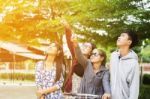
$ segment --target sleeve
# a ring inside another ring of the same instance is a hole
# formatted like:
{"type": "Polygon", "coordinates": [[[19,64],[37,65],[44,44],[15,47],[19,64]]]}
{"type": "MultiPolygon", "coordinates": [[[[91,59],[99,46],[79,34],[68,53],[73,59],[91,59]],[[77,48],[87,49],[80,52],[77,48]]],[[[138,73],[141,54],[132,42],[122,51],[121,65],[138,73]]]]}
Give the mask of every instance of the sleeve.
{"type": "Polygon", "coordinates": [[[139,71],[139,65],[137,61],[136,64],[133,69],[132,71],[133,75],[132,73],[132,79],[130,87],[130,94],[129,99],[138,99],[139,91],[139,80],[140,82],[139,78],[140,80],[139,71]]]}
{"type": "Polygon", "coordinates": [[[80,48],[79,45],[76,47],[75,48],[75,55],[77,60],[84,68],[85,69],[87,67],[88,59],[86,59],[82,53],[80,48]]]}
{"type": "Polygon", "coordinates": [[[64,79],[62,75],[61,76],[60,80],[58,80],[55,84],[55,86],[59,89],[61,89],[63,86],[64,79]]]}
{"type": "Polygon", "coordinates": [[[109,93],[110,94],[111,93],[110,82],[110,75],[109,71],[106,71],[104,74],[102,81],[104,90],[104,93],[109,93]]]}
{"type": "Polygon", "coordinates": [[[42,86],[42,81],[40,72],[42,65],[41,67],[42,63],[41,62],[37,62],[35,66],[35,81],[37,88],[41,88],[42,86]]]}

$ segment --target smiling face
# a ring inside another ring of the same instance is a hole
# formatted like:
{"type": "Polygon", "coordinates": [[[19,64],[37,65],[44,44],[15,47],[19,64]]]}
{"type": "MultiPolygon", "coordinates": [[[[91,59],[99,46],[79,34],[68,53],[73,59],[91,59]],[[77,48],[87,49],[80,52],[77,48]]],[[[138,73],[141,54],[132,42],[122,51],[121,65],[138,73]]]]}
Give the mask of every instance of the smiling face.
{"type": "Polygon", "coordinates": [[[94,49],[92,52],[92,54],[90,58],[91,62],[94,63],[101,62],[101,64],[104,60],[104,56],[101,54],[104,52],[97,50],[99,49],[94,49]]]}
{"type": "Polygon", "coordinates": [[[91,43],[83,43],[81,49],[82,53],[85,55],[90,55],[92,50],[92,46],[91,43]]]}
{"type": "Polygon", "coordinates": [[[129,37],[127,33],[122,33],[119,37],[118,36],[117,45],[119,48],[125,46],[130,47],[130,46],[132,42],[129,37]]]}

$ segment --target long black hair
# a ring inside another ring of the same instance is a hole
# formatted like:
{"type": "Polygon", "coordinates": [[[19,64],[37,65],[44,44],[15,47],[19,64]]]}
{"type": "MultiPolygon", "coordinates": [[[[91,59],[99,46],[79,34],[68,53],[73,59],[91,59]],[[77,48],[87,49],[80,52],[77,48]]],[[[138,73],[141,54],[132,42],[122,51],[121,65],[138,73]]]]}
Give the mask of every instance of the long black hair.
{"type": "Polygon", "coordinates": [[[55,82],[59,80],[61,78],[63,70],[63,65],[65,65],[64,62],[64,57],[63,48],[60,44],[56,43],[55,42],[57,49],[58,53],[55,58],[54,61],[56,64],[56,75],[55,82]]]}
{"type": "MultiPolygon", "coordinates": [[[[57,52],[58,52],[56,56],[55,55],[54,63],[56,63],[56,75],[55,82],[59,80],[60,80],[61,76],[63,72],[63,66],[65,66],[64,57],[63,48],[59,43],[55,42],[54,42],[57,48],[57,52]]],[[[45,62],[46,60],[48,56],[48,55],[49,54],[45,53],[46,55],[45,62]]]]}

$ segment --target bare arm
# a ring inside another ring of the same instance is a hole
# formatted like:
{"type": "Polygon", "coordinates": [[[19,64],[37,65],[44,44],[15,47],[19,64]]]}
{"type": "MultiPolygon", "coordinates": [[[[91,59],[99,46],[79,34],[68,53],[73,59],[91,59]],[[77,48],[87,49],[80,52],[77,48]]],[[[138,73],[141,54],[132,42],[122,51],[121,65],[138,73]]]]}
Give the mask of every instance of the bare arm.
{"type": "Polygon", "coordinates": [[[72,34],[72,32],[71,27],[65,19],[63,19],[62,22],[63,26],[64,24],[66,37],[68,47],[70,51],[73,58],[75,58],[74,48],[73,43],[71,40],[72,34]]]}

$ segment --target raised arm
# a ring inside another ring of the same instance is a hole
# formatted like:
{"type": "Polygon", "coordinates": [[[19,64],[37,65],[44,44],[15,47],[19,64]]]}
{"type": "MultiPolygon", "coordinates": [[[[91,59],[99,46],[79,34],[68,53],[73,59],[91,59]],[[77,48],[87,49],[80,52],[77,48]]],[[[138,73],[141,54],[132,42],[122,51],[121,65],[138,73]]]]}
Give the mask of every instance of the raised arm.
{"type": "Polygon", "coordinates": [[[75,58],[74,48],[73,43],[71,40],[72,34],[71,26],[68,24],[66,20],[62,20],[62,24],[64,25],[65,29],[66,38],[68,47],[70,51],[73,58],[75,58]]]}
{"type": "Polygon", "coordinates": [[[82,53],[80,48],[77,42],[74,42],[75,51],[75,55],[77,60],[84,68],[84,70],[87,66],[88,59],[86,59],[82,53]]]}

